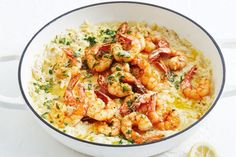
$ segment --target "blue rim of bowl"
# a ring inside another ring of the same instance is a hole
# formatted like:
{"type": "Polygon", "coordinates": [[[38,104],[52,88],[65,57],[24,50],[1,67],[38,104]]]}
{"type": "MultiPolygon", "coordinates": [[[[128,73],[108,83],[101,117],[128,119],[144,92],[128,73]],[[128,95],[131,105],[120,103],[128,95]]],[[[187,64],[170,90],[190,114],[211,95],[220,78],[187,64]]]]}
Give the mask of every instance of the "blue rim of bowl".
{"type": "Polygon", "coordinates": [[[197,23],[191,19],[182,14],[170,9],[160,6],[153,4],[141,2],[127,1],[114,1],[112,2],[107,2],[97,3],[77,8],[67,12],[57,17],[49,22],[45,25],[38,31],[37,31],[31,39],[27,44],[21,56],[18,69],[18,80],[20,88],[20,90],[25,101],[28,106],[35,115],[46,125],[50,128],[59,133],[65,136],[78,141],[81,142],[98,146],[117,147],[127,147],[142,146],[162,142],[177,136],[189,130],[196,125],[205,118],[212,109],[213,109],[221,95],[224,87],[225,81],[225,74],[226,72],[224,59],[221,51],[215,40],[213,38],[204,28],[197,23]],[[200,28],[203,32],[205,32],[214,44],[217,49],[221,59],[223,71],[223,77],[220,90],[214,102],[205,114],[197,121],[192,124],[188,127],[181,131],[172,135],[166,137],[157,141],[150,142],[141,144],[119,145],[105,144],[92,142],[80,139],[67,134],[59,130],[44,120],[33,108],[30,104],[24,92],[21,80],[21,68],[24,57],[25,54],[27,49],[33,40],[42,30],[55,21],[66,15],[79,10],[86,8],[103,5],[110,4],[119,4],[117,3],[121,3],[136,4],[141,5],[150,6],[163,9],[176,14],[184,18],[200,28]]]}

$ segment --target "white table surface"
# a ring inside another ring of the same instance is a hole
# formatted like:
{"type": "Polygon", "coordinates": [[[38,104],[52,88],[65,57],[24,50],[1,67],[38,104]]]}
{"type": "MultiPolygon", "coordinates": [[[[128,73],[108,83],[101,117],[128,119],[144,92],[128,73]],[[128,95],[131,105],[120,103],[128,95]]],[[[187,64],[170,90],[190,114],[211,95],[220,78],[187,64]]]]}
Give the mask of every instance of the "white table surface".
{"type": "MultiPolygon", "coordinates": [[[[19,1],[15,0],[0,0],[0,55],[7,54],[21,53],[26,44],[36,31],[53,18],[69,10],[85,5],[102,1],[94,0],[89,1],[75,0],[23,0],[19,1]]],[[[12,110],[0,108],[0,157],[24,157],[28,156],[35,157],[50,157],[54,156],[63,157],[83,157],[85,156],[70,149],[59,143],[46,133],[35,121],[29,111],[12,110]]],[[[236,97],[221,98],[216,106],[204,124],[193,136],[176,148],[157,157],[185,157],[187,152],[194,143],[201,141],[206,141],[212,144],[217,150],[221,157],[232,157],[236,156],[236,104],[236,97]]],[[[161,0],[157,1],[153,0],[148,0],[145,2],[150,2],[173,9],[186,15],[193,19],[204,27],[220,42],[232,41],[236,41],[236,22],[235,18],[236,12],[235,8],[236,4],[235,0],[210,0],[206,1],[202,0],[195,1],[187,0],[161,0]]],[[[19,91],[17,81],[17,62],[0,63],[0,93],[13,96],[19,95],[19,91]]],[[[225,57],[227,69],[227,74],[226,84],[236,87],[236,74],[235,70],[236,66],[236,49],[222,49],[225,57]]]]}

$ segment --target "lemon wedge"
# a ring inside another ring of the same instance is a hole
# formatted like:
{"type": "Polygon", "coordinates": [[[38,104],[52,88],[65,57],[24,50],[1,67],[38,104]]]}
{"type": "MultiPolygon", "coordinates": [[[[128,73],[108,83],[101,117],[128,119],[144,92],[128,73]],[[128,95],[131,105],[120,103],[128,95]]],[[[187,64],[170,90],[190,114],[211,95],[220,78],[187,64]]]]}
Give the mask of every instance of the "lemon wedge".
{"type": "Polygon", "coordinates": [[[218,156],[215,149],[214,148],[214,147],[209,144],[205,142],[201,142],[194,144],[190,150],[188,154],[188,157],[218,157],[218,156]]]}

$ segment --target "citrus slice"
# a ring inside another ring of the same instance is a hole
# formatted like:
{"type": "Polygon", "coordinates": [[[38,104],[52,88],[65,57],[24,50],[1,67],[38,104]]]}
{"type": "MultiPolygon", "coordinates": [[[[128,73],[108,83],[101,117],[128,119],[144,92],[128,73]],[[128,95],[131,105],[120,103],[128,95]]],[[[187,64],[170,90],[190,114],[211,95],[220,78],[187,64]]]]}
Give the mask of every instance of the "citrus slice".
{"type": "Polygon", "coordinates": [[[190,150],[188,154],[188,157],[218,157],[218,156],[215,149],[209,144],[205,142],[201,142],[194,144],[190,150]]]}

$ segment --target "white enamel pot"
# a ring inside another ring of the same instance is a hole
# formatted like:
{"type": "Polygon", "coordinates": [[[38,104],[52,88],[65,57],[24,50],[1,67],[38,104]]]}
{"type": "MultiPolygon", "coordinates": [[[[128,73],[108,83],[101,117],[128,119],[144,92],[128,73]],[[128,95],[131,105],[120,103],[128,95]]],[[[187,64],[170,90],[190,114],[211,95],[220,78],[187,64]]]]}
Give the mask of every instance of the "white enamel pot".
{"type": "MultiPolygon", "coordinates": [[[[172,10],[151,4],[136,2],[107,2],[103,3],[95,4],[76,9],[68,12],[54,19],[41,28],[32,38],[26,46],[20,59],[18,75],[20,90],[25,102],[21,101],[20,98],[11,98],[3,96],[0,96],[0,104],[3,104],[9,108],[25,108],[20,103],[24,104],[26,103],[32,114],[48,133],[65,145],[82,153],[94,156],[121,157],[132,156],[141,157],[154,155],[168,150],[178,145],[193,134],[193,133],[201,124],[214,107],[219,99],[223,89],[225,80],[225,66],[223,57],[219,47],[215,41],[209,33],[197,23],[185,16],[172,10]],[[145,21],[149,23],[156,23],[167,27],[167,28],[175,30],[180,36],[185,38],[192,42],[194,46],[204,52],[204,55],[211,59],[212,64],[215,88],[215,98],[209,110],[196,122],[184,130],[178,133],[156,142],[149,143],[138,145],[124,145],[126,146],[100,144],[84,141],[70,136],[56,129],[41,118],[36,112],[32,106],[33,102],[29,95],[28,84],[31,78],[31,68],[37,56],[37,52],[42,52],[44,48],[44,44],[48,43],[55,35],[65,31],[68,28],[77,27],[86,20],[90,21],[94,23],[98,22],[119,21],[145,21]]],[[[4,57],[0,57],[0,61],[5,61],[14,59],[18,59],[17,56],[6,56],[4,57]]]]}

